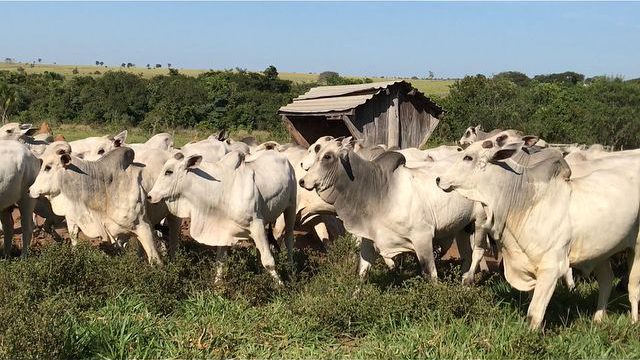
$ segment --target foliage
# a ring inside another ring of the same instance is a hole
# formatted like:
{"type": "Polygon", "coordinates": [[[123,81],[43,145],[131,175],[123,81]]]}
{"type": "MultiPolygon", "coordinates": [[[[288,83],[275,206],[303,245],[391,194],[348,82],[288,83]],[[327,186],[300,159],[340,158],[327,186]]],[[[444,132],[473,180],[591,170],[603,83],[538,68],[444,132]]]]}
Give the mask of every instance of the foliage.
{"type": "Polygon", "coordinates": [[[75,76],[67,80],[62,75],[51,72],[40,74],[29,74],[4,71],[0,72],[0,96],[4,106],[0,109],[20,121],[30,122],[47,121],[54,124],[65,124],[76,123],[128,127],[138,126],[155,131],[164,131],[180,127],[220,128],[254,130],[268,129],[281,136],[285,132],[276,111],[300,93],[295,90],[304,91],[308,86],[293,86],[291,82],[279,79],[275,67],[265,69],[265,74],[248,72],[218,71],[207,72],[195,77],[182,76],[176,69],[169,69],[169,76],[159,75],[149,79],[124,71],[107,71],[100,77],[84,76],[75,76]]]}
{"type": "Polygon", "coordinates": [[[348,78],[340,76],[337,72],[331,71],[325,71],[320,73],[318,77],[318,83],[322,85],[327,85],[331,86],[338,85],[347,85],[367,83],[371,83],[372,81],[371,79],[367,78],[362,79],[358,78],[348,78]]]}
{"type": "Polygon", "coordinates": [[[449,95],[439,101],[446,112],[436,131],[436,136],[447,141],[456,141],[468,126],[482,124],[485,129],[518,129],[530,134],[535,134],[551,143],[599,143],[625,149],[640,147],[640,84],[632,82],[625,82],[619,79],[597,78],[588,83],[575,85],[573,81],[560,81],[540,82],[536,76],[527,86],[517,85],[512,80],[514,76],[497,76],[491,79],[478,75],[466,77],[453,85],[449,95]]]}

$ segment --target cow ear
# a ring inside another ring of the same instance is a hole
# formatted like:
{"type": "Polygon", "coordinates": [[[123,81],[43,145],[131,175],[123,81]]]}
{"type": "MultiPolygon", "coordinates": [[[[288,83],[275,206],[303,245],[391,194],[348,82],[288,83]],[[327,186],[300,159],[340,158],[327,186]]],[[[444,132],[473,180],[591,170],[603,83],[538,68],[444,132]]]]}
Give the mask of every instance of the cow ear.
{"type": "Polygon", "coordinates": [[[114,136],[113,141],[114,146],[116,147],[120,147],[125,143],[128,132],[129,131],[125,130],[114,136]]]}
{"type": "Polygon", "coordinates": [[[524,142],[524,146],[529,147],[533,146],[537,143],[539,139],[537,136],[531,135],[527,135],[525,136],[524,136],[520,139],[524,142]]]}
{"type": "Polygon", "coordinates": [[[232,151],[224,156],[220,161],[220,162],[223,166],[227,168],[236,169],[243,163],[245,158],[243,153],[241,153],[237,151],[232,151]]]}
{"type": "Polygon", "coordinates": [[[28,133],[32,128],[32,124],[28,123],[24,124],[20,124],[19,127],[21,134],[24,135],[28,133]]]}
{"type": "Polygon", "coordinates": [[[71,162],[71,157],[69,154],[65,153],[64,152],[61,156],[60,154],[60,160],[63,167],[67,168],[71,162]]]}
{"type": "Polygon", "coordinates": [[[505,160],[511,157],[521,149],[523,145],[523,142],[512,143],[508,144],[501,148],[495,151],[492,156],[490,162],[497,162],[505,160]]]}
{"type": "Polygon", "coordinates": [[[217,135],[216,138],[217,140],[222,141],[226,140],[228,137],[228,133],[226,129],[222,129],[217,135]]]}
{"type": "Polygon", "coordinates": [[[187,157],[185,161],[185,168],[188,169],[198,166],[201,162],[202,160],[202,156],[200,155],[192,155],[188,157],[187,157]]]}
{"type": "Polygon", "coordinates": [[[508,138],[508,136],[507,134],[503,134],[499,136],[495,139],[495,141],[497,146],[500,147],[504,146],[505,145],[508,138]]]}
{"type": "Polygon", "coordinates": [[[356,144],[356,140],[351,136],[344,138],[341,142],[341,146],[343,149],[354,150],[355,144],[356,144]]]}

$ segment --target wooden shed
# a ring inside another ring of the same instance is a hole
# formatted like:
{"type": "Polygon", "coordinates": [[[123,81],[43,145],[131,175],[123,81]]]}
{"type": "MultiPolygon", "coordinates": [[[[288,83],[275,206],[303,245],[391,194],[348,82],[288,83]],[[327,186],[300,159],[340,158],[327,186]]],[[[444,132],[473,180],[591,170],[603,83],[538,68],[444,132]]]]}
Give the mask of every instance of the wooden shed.
{"type": "Polygon", "coordinates": [[[327,86],[315,87],[295,99],[289,104],[280,108],[279,113],[293,138],[299,145],[308,146],[322,136],[352,136],[357,139],[363,139],[366,145],[384,144],[401,148],[419,147],[426,143],[439,121],[438,116],[443,112],[439,106],[407,82],[399,80],[393,81],[341,86],[327,86]]]}

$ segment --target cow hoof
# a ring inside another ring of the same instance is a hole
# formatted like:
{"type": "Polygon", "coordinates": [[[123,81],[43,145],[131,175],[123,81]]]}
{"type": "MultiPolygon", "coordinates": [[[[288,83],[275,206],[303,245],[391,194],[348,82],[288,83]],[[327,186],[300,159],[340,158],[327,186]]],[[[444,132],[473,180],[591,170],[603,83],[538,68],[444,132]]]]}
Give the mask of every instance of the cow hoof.
{"type": "Polygon", "coordinates": [[[605,317],[606,313],[603,311],[598,311],[594,314],[593,321],[597,323],[601,323],[605,317]]]}
{"type": "Polygon", "coordinates": [[[473,286],[475,281],[475,279],[473,275],[464,274],[462,278],[462,284],[466,286],[473,286]]]}

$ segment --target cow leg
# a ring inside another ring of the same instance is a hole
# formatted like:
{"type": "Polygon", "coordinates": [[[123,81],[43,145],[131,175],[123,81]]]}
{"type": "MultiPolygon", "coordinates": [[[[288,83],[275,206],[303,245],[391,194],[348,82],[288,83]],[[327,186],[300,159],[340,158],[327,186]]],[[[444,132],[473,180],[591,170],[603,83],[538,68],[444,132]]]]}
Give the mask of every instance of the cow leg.
{"type": "Polygon", "coordinates": [[[567,272],[563,275],[565,276],[563,277],[567,287],[570,291],[573,291],[575,288],[575,284],[573,276],[573,273],[571,268],[568,268],[567,272]]]}
{"type": "Polygon", "coordinates": [[[272,233],[275,239],[278,240],[282,237],[285,231],[285,217],[283,213],[282,215],[278,217],[275,223],[272,228],[272,233]]]}
{"type": "Polygon", "coordinates": [[[424,277],[433,281],[437,281],[437,270],[435,264],[435,260],[433,252],[433,231],[429,232],[426,231],[416,236],[412,236],[414,249],[421,267],[421,271],[424,277]]]}
{"type": "Polygon", "coordinates": [[[484,260],[484,256],[487,246],[486,231],[480,227],[476,227],[473,235],[472,236],[472,247],[471,260],[468,271],[463,274],[462,281],[464,285],[472,285],[474,281],[474,276],[481,264],[484,264],[484,268],[488,270],[488,266],[484,260]]]}
{"type": "Polygon", "coordinates": [[[377,253],[371,239],[361,238],[360,247],[360,256],[358,268],[358,273],[361,280],[365,279],[374,261],[377,253]]]}
{"type": "Polygon", "coordinates": [[[224,246],[217,246],[216,264],[216,268],[215,273],[214,284],[219,284],[222,282],[223,278],[224,263],[227,257],[228,253],[228,248],[230,247],[224,246]]]}
{"type": "Polygon", "coordinates": [[[33,234],[34,225],[33,220],[33,214],[36,202],[36,200],[27,195],[25,195],[18,204],[21,216],[22,240],[22,258],[26,258],[28,254],[29,249],[31,241],[33,234]]]}
{"type": "Polygon", "coordinates": [[[600,322],[606,314],[606,309],[608,301],[611,291],[613,283],[614,274],[611,268],[610,262],[607,258],[607,260],[600,264],[595,268],[595,273],[597,280],[599,288],[599,292],[597,310],[594,315],[593,320],[597,322],[600,322]]]}
{"type": "Polygon", "coordinates": [[[263,266],[267,271],[274,279],[279,286],[283,284],[279,276],[276,271],[275,262],[273,255],[270,250],[269,244],[265,230],[264,222],[260,220],[255,220],[251,225],[251,235],[258,250],[260,254],[261,262],[263,266]]]}
{"type": "Polygon", "coordinates": [[[67,218],[66,220],[67,224],[67,227],[72,246],[76,246],[78,242],[79,227],[78,226],[75,222],[71,221],[67,218]]]}
{"type": "Polygon", "coordinates": [[[174,258],[177,249],[180,241],[180,232],[182,223],[181,219],[173,215],[169,214],[166,218],[168,225],[168,237],[169,235],[168,244],[168,255],[170,259],[174,258]]]}
{"type": "Polygon", "coordinates": [[[55,229],[54,224],[55,226],[55,221],[50,218],[45,218],[42,228],[45,232],[51,236],[54,240],[55,241],[59,243],[63,241],[62,237],[59,235],[55,229]]]}
{"type": "Polygon", "coordinates": [[[13,232],[14,227],[14,223],[12,215],[12,207],[2,210],[0,213],[0,222],[2,223],[2,227],[4,232],[4,257],[9,258],[11,254],[12,243],[14,231],[13,232]]]}
{"type": "Polygon", "coordinates": [[[313,226],[314,230],[314,231],[319,239],[325,246],[329,241],[329,233],[327,227],[327,225],[323,222],[321,217],[318,217],[318,223],[313,226]]]}
{"type": "Polygon", "coordinates": [[[632,322],[635,323],[638,321],[638,306],[640,299],[640,253],[639,249],[635,250],[629,250],[629,265],[630,271],[629,275],[628,288],[629,299],[631,307],[631,314],[632,322]]]}
{"type": "Polygon", "coordinates": [[[144,249],[150,264],[162,264],[162,262],[157,251],[154,240],[152,230],[150,226],[147,222],[143,220],[138,225],[135,232],[138,238],[138,240],[144,249]]]}
{"type": "Polygon", "coordinates": [[[293,250],[295,238],[294,237],[294,230],[296,219],[296,213],[295,200],[293,204],[286,208],[283,214],[285,223],[285,244],[287,249],[289,264],[293,270],[293,250]]]}
{"type": "Polygon", "coordinates": [[[550,267],[548,268],[540,268],[536,274],[537,280],[533,293],[532,299],[527,312],[527,318],[531,329],[538,329],[541,327],[548,304],[552,296],[559,277],[557,267],[550,267]]]}

